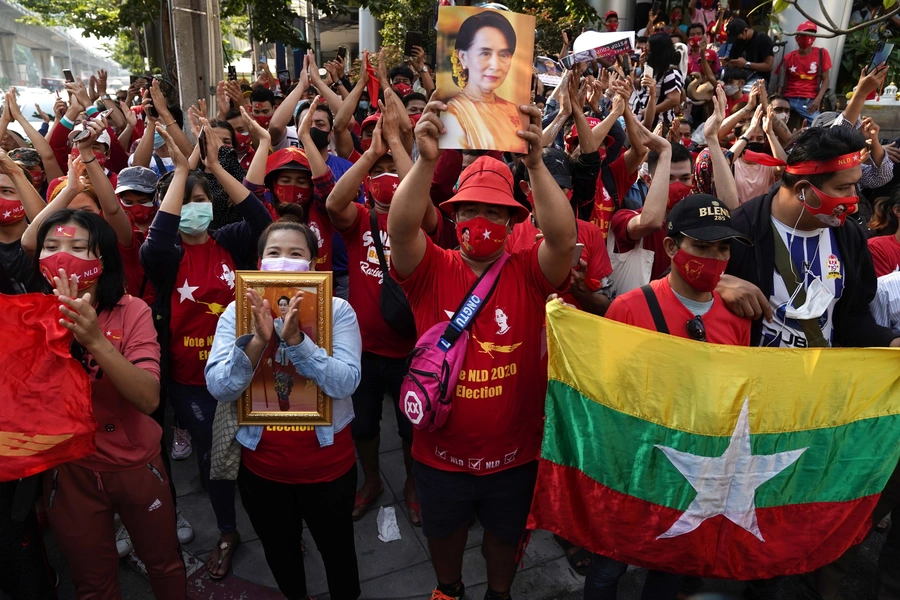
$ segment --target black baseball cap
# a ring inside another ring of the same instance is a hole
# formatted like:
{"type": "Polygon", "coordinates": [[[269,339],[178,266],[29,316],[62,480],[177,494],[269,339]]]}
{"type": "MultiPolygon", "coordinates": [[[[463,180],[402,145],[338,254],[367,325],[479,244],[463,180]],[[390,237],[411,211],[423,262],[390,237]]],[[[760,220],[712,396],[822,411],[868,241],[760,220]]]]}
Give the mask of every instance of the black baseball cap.
{"type": "Polygon", "coordinates": [[[738,18],[736,18],[728,24],[726,31],[727,31],[727,43],[734,43],[737,39],[749,26],[745,20],[738,18]]]}
{"type": "Polygon", "coordinates": [[[556,148],[545,148],[542,152],[542,159],[545,165],[556,182],[561,188],[572,189],[573,185],[572,177],[567,155],[563,151],[556,148]]]}
{"type": "Polygon", "coordinates": [[[730,211],[723,202],[710,194],[696,194],[688,196],[674,206],[669,213],[667,220],[666,232],[669,237],[679,233],[700,241],[713,242],[728,239],[734,239],[749,246],[753,245],[750,239],[736,230],[731,225],[730,211]]]}

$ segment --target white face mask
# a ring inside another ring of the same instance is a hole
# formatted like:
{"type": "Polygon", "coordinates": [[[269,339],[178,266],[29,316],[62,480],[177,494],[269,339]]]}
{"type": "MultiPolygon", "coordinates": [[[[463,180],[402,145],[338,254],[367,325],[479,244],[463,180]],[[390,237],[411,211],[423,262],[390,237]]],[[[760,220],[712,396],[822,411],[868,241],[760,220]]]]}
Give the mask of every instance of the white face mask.
{"type": "Polygon", "coordinates": [[[786,307],[785,314],[787,318],[801,320],[817,319],[824,314],[834,300],[835,296],[819,278],[814,278],[807,287],[806,292],[806,301],[800,308],[794,308],[789,301],[786,307]]]}
{"type": "Polygon", "coordinates": [[[310,271],[311,261],[306,259],[283,257],[268,257],[260,260],[260,271],[303,272],[310,271]]]}
{"type": "Polygon", "coordinates": [[[729,84],[724,86],[724,91],[727,96],[731,96],[737,93],[739,89],[738,85],[729,84]]]}
{"type": "Polygon", "coordinates": [[[785,123],[789,120],[790,115],[789,111],[784,113],[777,113],[776,112],[775,117],[785,123]]]}

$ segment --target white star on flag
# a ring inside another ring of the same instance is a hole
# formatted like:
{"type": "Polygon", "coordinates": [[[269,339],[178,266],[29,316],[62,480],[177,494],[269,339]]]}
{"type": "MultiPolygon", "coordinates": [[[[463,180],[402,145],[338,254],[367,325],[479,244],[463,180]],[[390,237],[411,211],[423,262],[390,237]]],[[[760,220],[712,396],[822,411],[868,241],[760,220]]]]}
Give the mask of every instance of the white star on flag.
{"type": "Polygon", "coordinates": [[[676,537],[691,532],[707,519],[721,515],[752,534],[761,541],[765,541],[758,527],[755,504],[755,490],[794,463],[809,448],[804,448],[767,455],[751,455],[748,401],[746,398],[728,447],[721,457],[707,457],[695,455],[657,444],[660,449],[698,493],[687,509],[671,527],[656,539],[676,537]]]}
{"type": "Polygon", "coordinates": [[[56,233],[63,233],[63,227],[61,226],[59,226],[56,231],[56,233]]]}
{"type": "Polygon", "coordinates": [[[197,286],[190,286],[186,278],[183,285],[183,286],[175,290],[180,294],[180,298],[179,303],[183,302],[186,299],[196,302],[193,296],[193,292],[200,288],[197,286]]]}
{"type": "Polygon", "coordinates": [[[483,236],[484,239],[490,239],[490,232],[487,230],[485,230],[483,236]]]}
{"type": "Polygon", "coordinates": [[[4,218],[9,218],[11,215],[12,214],[11,211],[5,211],[3,215],[4,218]]]}

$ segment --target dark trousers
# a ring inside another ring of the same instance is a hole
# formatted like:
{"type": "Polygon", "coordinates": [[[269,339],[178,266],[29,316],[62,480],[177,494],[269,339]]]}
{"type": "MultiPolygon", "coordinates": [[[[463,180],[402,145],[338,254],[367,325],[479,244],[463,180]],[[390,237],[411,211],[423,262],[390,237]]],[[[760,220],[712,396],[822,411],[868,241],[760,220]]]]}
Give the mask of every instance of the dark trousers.
{"type": "Polygon", "coordinates": [[[50,579],[45,559],[42,538],[33,509],[29,510],[23,521],[12,518],[13,507],[18,481],[0,482],[0,591],[14,600],[51,600],[57,597],[50,579]]]}
{"type": "Polygon", "coordinates": [[[310,484],[288,484],[272,481],[258,476],[241,464],[238,481],[243,505],[263,546],[267,562],[282,593],[290,600],[298,600],[307,597],[307,590],[301,545],[302,521],[305,520],[318,550],[323,558],[331,600],[356,600],[360,595],[359,575],[355,550],[352,514],[355,499],[357,468],[355,464],[347,473],[330,482],[310,484]]]}
{"type": "Polygon", "coordinates": [[[170,484],[170,489],[174,504],[177,509],[177,496],[172,475],[170,458],[165,438],[165,412],[168,394],[166,388],[160,388],[160,399],[158,407],[151,415],[151,416],[163,430],[160,441],[161,447],[161,455],[170,484]]]}
{"type": "Polygon", "coordinates": [[[352,396],[355,417],[351,423],[351,431],[355,441],[370,441],[380,434],[380,426],[385,392],[390,393],[398,427],[398,433],[402,440],[408,443],[412,443],[413,426],[401,411],[399,405],[400,391],[403,379],[408,370],[407,358],[391,358],[364,351],[361,358],[361,381],[356,391],[352,396]]]}
{"type": "MultiPolygon", "coordinates": [[[[584,600],[617,600],[617,585],[619,580],[626,572],[628,565],[603,555],[593,554],[591,560],[585,580],[584,593],[584,600]]],[[[676,599],[684,581],[685,576],[650,569],[645,580],[641,596],[642,600],[663,600],[676,599]]]]}
{"type": "Polygon", "coordinates": [[[209,393],[205,386],[193,386],[170,382],[168,387],[169,395],[179,423],[186,427],[191,436],[192,445],[198,461],[201,480],[208,492],[220,532],[226,534],[236,530],[235,494],[235,482],[230,480],[209,480],[211,461],[212,429],[215,412],[218,403],[209,393]]]}

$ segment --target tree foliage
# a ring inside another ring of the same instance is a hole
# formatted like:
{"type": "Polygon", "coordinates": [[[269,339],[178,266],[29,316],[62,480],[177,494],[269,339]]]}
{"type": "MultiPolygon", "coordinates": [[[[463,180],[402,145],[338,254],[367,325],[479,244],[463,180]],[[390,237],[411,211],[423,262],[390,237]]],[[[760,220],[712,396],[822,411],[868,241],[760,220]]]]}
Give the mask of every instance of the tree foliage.
{"type": "Polygon", "coordinates": [[[128,32],[124,30],[119,30],[111,43],[105,44],[104,48],[110,55],[113,60],[121,65],[123,69],[127,70],[132,73],[141,73],[145,71],[143,55],[140,48],[132,35],[128,32]]]}

